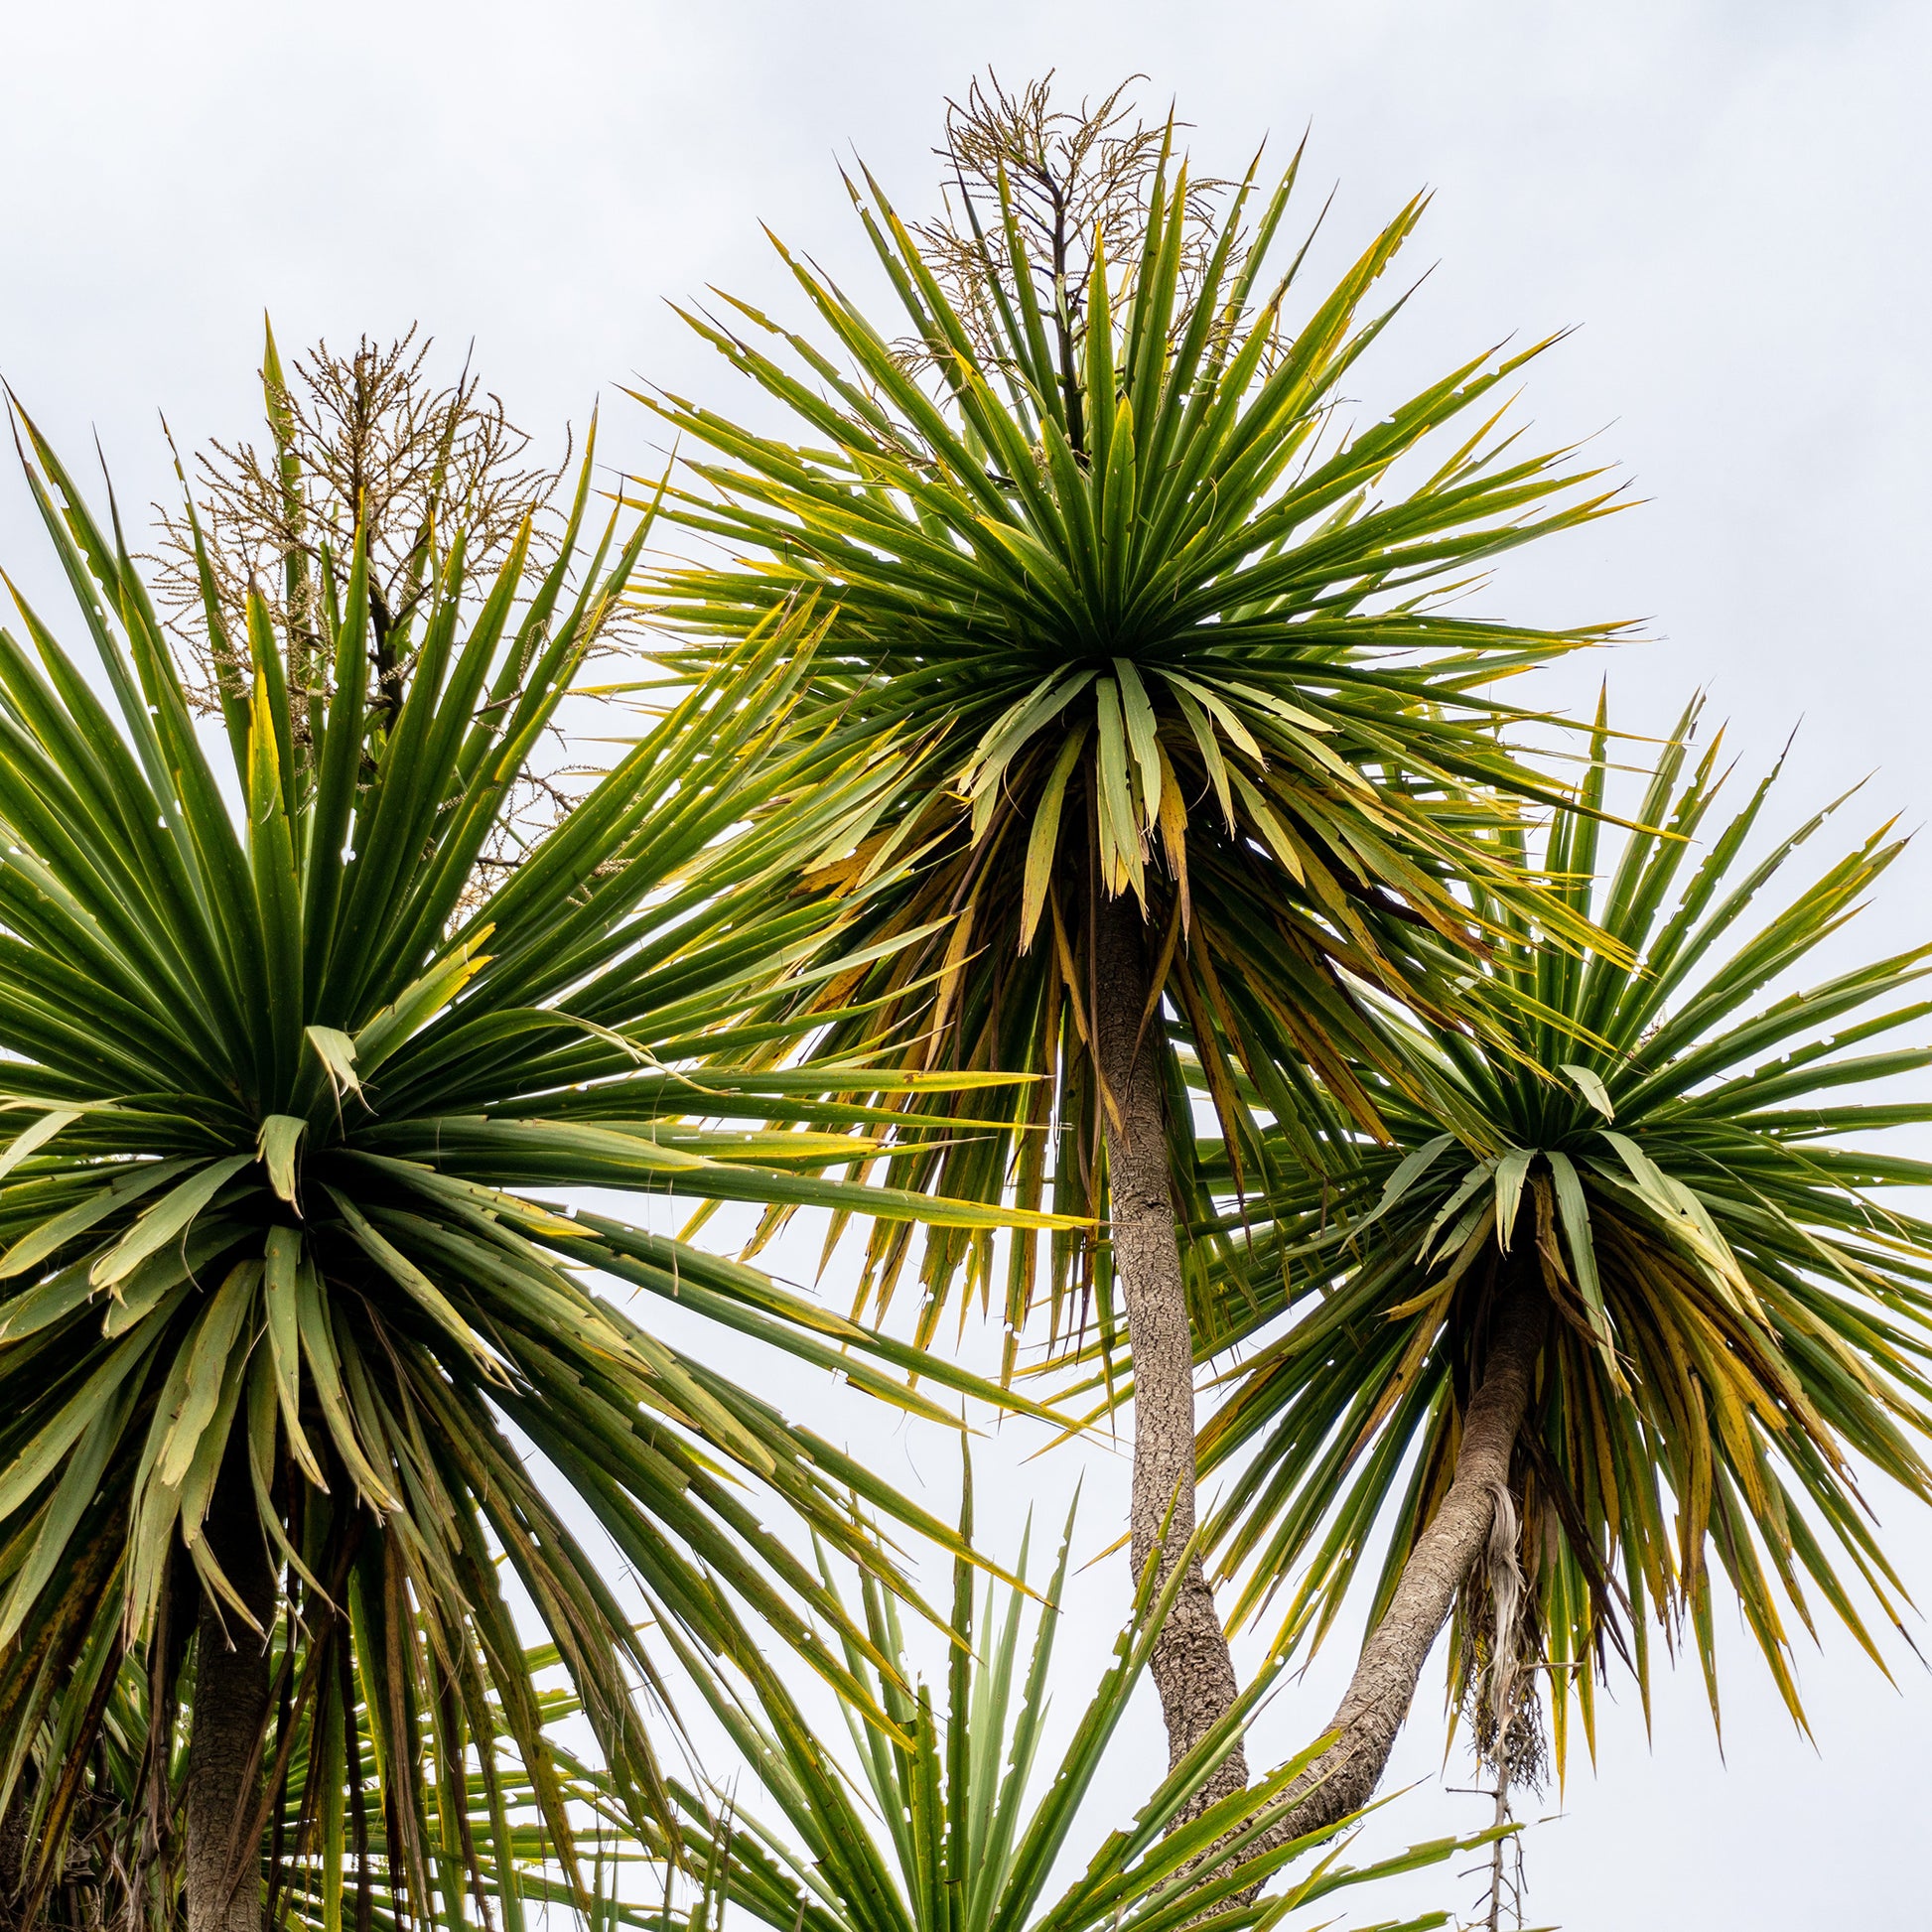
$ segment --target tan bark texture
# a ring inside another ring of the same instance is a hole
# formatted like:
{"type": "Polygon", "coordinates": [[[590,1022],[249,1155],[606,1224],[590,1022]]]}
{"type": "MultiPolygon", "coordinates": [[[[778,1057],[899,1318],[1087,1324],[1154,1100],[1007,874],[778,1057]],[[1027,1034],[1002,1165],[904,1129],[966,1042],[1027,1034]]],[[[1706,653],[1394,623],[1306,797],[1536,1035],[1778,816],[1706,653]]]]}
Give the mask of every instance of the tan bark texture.
{"type": "MultiPolygon", "coordinates": [[[[184,1874],[189,1932],[262,1932],[263,1912],[253,1848],[243,1848],[238,1882],[231,1883],[230,1862],[238,1820],[252,1815],[259,1799],[261,1744],[269,1721],[271,1684],[267,1644],[228,1606],[219,1611],[204,1591],[200,1609],[193,1724],[187,1765],[184,1874]]],[[[264,1630],[270,1627],[277,1592],[245,1466],[233,1449],[217,1484],[206,1531],[212,1555],[264,1630]]]]}
{"type": "Polygon", "coordinates": [[[1482,1555],[1492,1522],[1496,1493],[1509,1484],[1513,1449],[1531,1404],[1536,1364],[1545,1339],[1549,1303],[1539,1286],[1518,1280],[1499,1299],[1480,1384],[1467,1408],[1451,1486],[1409,1557],[1387,1610],[1368,1640],[1329,1727],[1336,1740],[1285,1794],[1291,1806],[1270,1835],[1276,1844],[1331,1828],[1371,1799],[1413,1701],[1420,1674],[1462,1585],[1482,1555]]]}
{"type": "MultiPolygon", "coordinates": [[[[1165,1582],[1173,1557],[1193,1535],[1196,1521],[1193,1346],[1174,1218],[1162,1074],[1162,1020],[1157,1009],[1147,1021],[1151,978],[1144,916],[1133,897],[1110,899],[1102,894],[1093,910],[1093,1011],[1097,1060],[1113,1106],[1103,1105],[1110,1194],[1109,1211],[1116,1274],[1125,1304],[1135,1389],[1131,1547],[1137,1577],[1158,1548],[1165,1582]]],[[[1238,1694],[1237,1674],[1198,1557],[1191,1562],[1151,1657],[1151,1671],[1161,1699],[1173,1766],[1226,1714],[1238,1694]]],[[[1248,1782],[1245,1754],[1237,1744],[1182,1814],[1190,1817],[1248,1782]]]]}

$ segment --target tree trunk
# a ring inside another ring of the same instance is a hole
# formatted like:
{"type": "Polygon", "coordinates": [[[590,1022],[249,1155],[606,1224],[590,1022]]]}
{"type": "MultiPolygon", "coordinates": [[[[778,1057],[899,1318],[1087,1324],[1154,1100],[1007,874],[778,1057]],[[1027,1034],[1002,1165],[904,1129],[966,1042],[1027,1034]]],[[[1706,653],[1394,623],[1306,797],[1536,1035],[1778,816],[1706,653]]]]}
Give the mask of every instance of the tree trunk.
{"type": "MultiPolygon", "coordinates": [[[[189,1932],[262,1932],[262,1909],[254,1847],[235,1847],[237,1823],[252,1815],[259,1799],[261,1747],[270,1715],[271,1677],[267,1643],[228,1606],[221,1612],[204,1590],[199,1611],[198,1653],[186,1789],[185,1885],[189,1932]]],[[[270,1629],[276,1589],[248,1476],[239,1433],[219,1476],[205,1532],[212,1555],[264,1630],[270,1629]]]]}
{"type": "Polygon", "coordinates": [[[1450,1488],[1408,1559],[1388,1609],[1370,1636],[1329,1727],[1337,1739],[1284,1795],[1296,1801],[1269,1836],[1277,1844],[1332,1827],[1371,1798],[1413,1701],[1421,1671],[1465,1580],[1484,1552],[1499,1489],[1507,1489],[1514,1445],[1528,1411],[1535,1370],[1546,1332],[1549,1302],[1539,1287],[1518,1280],[1499,1299],[1481,1382],[1468,1407],[1450,1488]]]}
{"type": "MultiPolygon", "coordinates": [[[[1136,900],[1096,894],[1093,934],[1093,1018],[1096,1057],[1119,1119],[1102,1102],[1110,1194],[1109,1211],[1116,1275],[1123,1291],[1134,1374],[1135,1408],[1131,1548],[1137,1578],[1157,1548],[1163,1552],[1162,1578],[1196,1528],[1193,1346],[1175,1228],[1163,1091],[1161,1015],[1156,1010],[1137,1045],[1151,991],[1145,922],[1136,900]]],[[[1151,1656],[1151,1670],[1161,1698],[1173,1766],[1227,1713],[1239,1690],[1230,1652],[1199,1559],[1193,1559],[1151,1656]]],[[[1190,1816],[1247,1783],[1246,1755],[1237,1744],[1181,1816],[1190,1816]]]]}
{"type": "Polygon", "coordinates": [[[10,1932],[21,1923],[27,1864],[26,1820],[31,1798],[24,1766],[12,1798],[0,1815],[0,1932],[10,1932]]]}

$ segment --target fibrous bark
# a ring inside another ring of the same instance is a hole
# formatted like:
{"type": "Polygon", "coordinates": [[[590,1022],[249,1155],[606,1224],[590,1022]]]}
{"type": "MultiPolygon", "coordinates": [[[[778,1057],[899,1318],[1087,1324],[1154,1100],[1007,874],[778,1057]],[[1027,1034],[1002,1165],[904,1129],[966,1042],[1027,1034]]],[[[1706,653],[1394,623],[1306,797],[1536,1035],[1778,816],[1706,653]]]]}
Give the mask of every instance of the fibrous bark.
{"type": "Polygon", "coordinates": [[[0,1932],[9,1932],[21,1923],[27,1863],[26,1820],[30,1797],[24,1772],[11,1800],[0,1813],[0,1932]]]}
{"type": "MultiPolygon", "coordinates": [[[[244,1622],[231,1605],[218,1607],[205,1591],[200,1609],[193,1721],[187,1768],[184,1876],[189,1932],[262,1932],[262,1907],[253,1847],[240,1847],[239,1872],[233,1868],[237,1823],[253,1815],[259,1798],[261,1749],[270,1715],[271,1681],[267,1640],[244,1622]]],[[[205,1529],[210,1552],[264,1632],[270,1628],[277,1589],[239,1445],[229,1452],[205,1529]]]]}
{"type": "Polygon", "coordinates": [[[1521,1280],[1507,1288],[1498,1303],[1481,1379],[1466,1411],[1450,1488],[1410,1554],[1386,1612],[1371,1634],[1329,1727],[1336,1740],[1285,1794],[1290,1806],[1270,1835],[1276,1843],[1328,1829],[1369,1801],[1413,1701],[1422,1669],[1463,1584],[1483,1555],[1499,1492],[1507,1492],[1513,1449],[1531,1401],[1536,1363],[1545,1337],[1549,1304],[1540,1287],[1521,1280]]]}
{"type": "MultiPolygon", "coordinates": [[[[1097,1061],[1113,1106],[1103,1103],[1115,1271],[1123,1292],[1134,1375],[1135,1413],[1131,1544],[1136,1576],[1159,1549],[1163,1581],[1196,1527],[1193,1345],[1175,1225],[1162,1080],[1162,1022],[1158,1008],[1149,1016],[1151,979],[1143,914],[1133,898],[1099,896],[1094,907],[1093,1021],[1097,1061]]],[[[1228,1712],[1239,1691],[1232,1658],[1200,1562],[1193,1557],[1149,1661],[1168,1730],[1172,1767],[1228,1712]]],[[[1248,1781],[1245,1754],[1237,1743],[1182,1814],[1189,1817],[1248,1781]]]]}

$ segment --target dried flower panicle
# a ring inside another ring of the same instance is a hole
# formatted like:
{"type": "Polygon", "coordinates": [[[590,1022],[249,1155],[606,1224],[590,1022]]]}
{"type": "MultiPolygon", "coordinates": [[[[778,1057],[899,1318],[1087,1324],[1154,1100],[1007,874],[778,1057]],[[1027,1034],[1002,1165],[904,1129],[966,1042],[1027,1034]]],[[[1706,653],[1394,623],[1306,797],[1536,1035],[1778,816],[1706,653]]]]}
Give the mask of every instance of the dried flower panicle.
{"type": "MultiPolygon", "coordinates": [[[[394,715],[408,680],[410,620],[433,590],[440,562],[460,530],[472,576],[483,575],[508,552],[527,518],[538,559],[553,553],[561,524],[551,505],[570,453],[554,468],[529,461],[530,440],[466,362],[454,383],[438,382],[428,366],[433,341],[412,329],[384,346],[364,335],[347,354],[320,342],[282,373],[271,337],[264,375],[271,447],[213,442],[196,456],[191,478],[222,625],[230,639],[244,635],[250,590],[261,595],[276,632],[288,640],[293,723],[304,741],[310,707],[325,694],[329,662],[319,605],[326,551],[341,572],[360,514],[368,560],[372,712],[394,715]]],[[[161,509],[157,595],[207,710],[218,709],[218,646],[211,633],[188,515],[161,509]]]]}
{"type": "MultiPolygon", "coordinates": [[[[1087,284],[1097,243],[1111,266],[1134,261],[1147,227],[1150,188],[1180,122],[1140,120],[1129,96],[1136,74],[1094,104],[1083,98],[1076,109],[1053,105],[1051,72],[1011,94],[990,71],[984,81],[975,80],[963,100],[948,100],[944,144],[935,151],[944,166],[944,215],[913,229],[926,260],[983,351],[994,352],[1000,337],[991,310],[989,276],[1011,291],[1017,268],[1007,240],[1002,188],[1024,250],[1039,311],[1057,329],[1062,359],[1071,372],[1084,342],[1087,284]]],[[[1216,240],[1215,208],[1232,184],[1206,177],[1190,179],[1181,248],[1182,294],[1197,282],[1216,240]]],[[[1183,301],[1176,309],[1176,325],[1183,321],[1191,305],[1183,301]]]]}
{"type": "MultiPolygon", "coordinates": [[[[461,538],[470,582],[485,582],[527,529],[535,574],[555,557],[565,522],[556,501],[571,450],[553,468],[530,460],[531,440],[466,361],[453,382],[439,381],[429,363],[433,341],[412,329],[384,345],[364,335],[346,354],[321,341],[284,370],[270,335],[262,369],[269,444],[209,442],[183,477],[196,512],[158,510],[157,597],[179,652],[193,701],[207,714],[219,712],[221,682],[241,674],[249,596],[260,596],[281,648],[296,756],[309,755],[316,712],[327,701],[335,650],[323,610],[328,575],[344,576],[359,519],[368,581],[369,722],[379,733],[399,714],[414,668],[424,614],[452,545],[461,538]],[[199,563],[205,553],[213,587],[212,623],[199,563]]],[[[600,775],[559,759],[549,769],[529,768],[518,779],[490,848],[480,859],[473,897],[487,893],[600,775]]],[[[615,606],[600,621],[598,649],[615,648],[626,614],[615,606]]]]}

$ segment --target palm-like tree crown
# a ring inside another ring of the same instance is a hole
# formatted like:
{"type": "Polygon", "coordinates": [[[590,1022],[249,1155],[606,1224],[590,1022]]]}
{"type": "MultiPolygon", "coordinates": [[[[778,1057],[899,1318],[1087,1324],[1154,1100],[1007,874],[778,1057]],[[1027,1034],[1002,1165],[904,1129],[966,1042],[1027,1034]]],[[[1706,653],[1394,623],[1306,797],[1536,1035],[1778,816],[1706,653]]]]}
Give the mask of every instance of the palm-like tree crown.
{"type": "MultiPolygon", "coordinates": [[[[1910,996],[1932,953],[1922,946],[1765,1003],[1757,997],[1839,929],[1900,848],[1882,830],[1768,914],[1756,907],[1823,813],[1754,862],[1746,852],[1773,778],[1707,835],[1722,776],[1715,744],[1690,772],[1682,730],[1662,759],[1613,872],[1594,881],[1598,822],[1581,814],[1557,821],[1545,862],[1631,960],[1556,953],[1519,928],[1494,963],[1548,1018],[1519,1022],[1504,1051],[1411,1038],[1478,1131],[1451,1133],[1390,1092],[1391,1147],[1336,1149],[1352,1179],[1249,1201],[1245,1267],[1198,1321],[1208,1350],[1249,1338],[1294,1301],[1301,1311],[1287,1331],[1229,1377],[1235,1388],[1202,1434],[1203,1467],[1244,1465],[1214,1521],[1226,1574],[1246,1573],[1245,1612],[1288,1589],[1283,1641],[1319,1640],[1378,1535],[1393,1532],[1371,1622],[1447,1489],[1493,1312],[1511,1281],[1529,1279],[1555,1305],[1516,1460],[1533,1614],[1526,1627],[1591,1716],[1592,1672],[1624,1647],[1647,1691],[1649,1622],[1690,1631],[1716,1702],[1712,1562],[1723,1570],[1794,1714],[1787,1614],[1812,1627],[1809,1589],[1877,1656],[1849,1586],[1862,1579],[1888,1618],[1902,1595],[1858,1489],[1860,1460],[1932,1500],[1919,1439],[1932,1423],[1932,1225],[1878,1201],[1875,1190],[1932,1181],[1932,1164],[1841,1145],[1835,1137],[1932,1121],[1932,1103],[1908,1098],[1839,1103],[1839,1093],[1932,1066],[1932,1048],[1866,1044],[1925,1022],[1932,1002],[1910,996]]],[[[1601,809],[1606,761],[1600,729],[1584,811],[1601,809]]]]}
{"type": "Polygon", "coordinates": [[[0,1086],[16,1124],[0,1168],[0,1809],[37,1753],[33,1830],[44,1876],[122,1657],[139,1657],[149,1698],[150,1850],[166,1835],[175,1695],[204,1590],[196,1737],[211,1726],[221,1630],[258,1657],[274,1624],[284,1692],[258,1820],[232,1819],[237,1860],[301,1766],[307,1856],[341,1855],[346,1801],[364,1838],[358,1672],[396,1883],[453,1902],[464,1888],[459,1847],[427,1841],[425,1778],[490,1777],[499,1729],[522,1751],[555,1844],[571,1838],[498,1562],[546,1624],[627,1804],[662,1798],[632,1690],[652,1670],[632,1620],[515,1438],[533,1445],[616,1540],[651,1611],[708,1651],[742,1642],[734,1598],[844,1680],[800,1608],[837,1605],[742,1496],[747,1478],[865,1562],[885,1563],[852,1522],[852,1493],[908,1511],[861,1468],[591,1291],[579,1273],[599,1269],[936,1416],[942,1412],[846,1346],[910,1358],[757,1276],[616,1218],[530,1199],[558,1187],[853,1205],[849,1189],[787,1170],[813,1143],[680,1123],[680,1116],[768,1118],[837,1081],[774,1071],[754,986],[826,940],[834,910],[766,891],[876,811],[883,773],[811,747],[771,753],[811,648],[780,625],[654,723],[570,815],[493,886],[478,862],[644,536],[615,549],[615,519],[575,592],[573,554],[590,489],[588,461],[561,557],[526,584],[527,529],[489,585],[468,584],[460,535],[430,566],[436,588],[398,651],[412,669],[400,708],[371,716],[361,548],[319,588],[335,658],[305,740],[290,731],[287,648],[255,601],[246,639],[216,635],[231,771],[218,773],[134,567],[30,426],[36,492],[91,634],[112,706],[29,609],[23,641],[0,631],[0,1086]],[[746,815],[795,790],[790,810],[748,832],[746,815]],[[701,1087],[673,1066],[712,1051],[701,1087]]]}
{"type": "MultiPolygon", "coordinates": [[[[1494,433],[1499,387],[1526,357],[1469,362],[1367,427],[1342,426],[1340,383],[1391,318],[1364,307],[1421,213],[1412,203],[1299,322],[1303,253],[1270,282],[1296,171],[1259,199],[1252,174],[1203,242],[1187,176],[1164,151],[1138,215],[1139,249],[1117,264],[1097,237],[1083,288],[1034,259],[1004,174],[990,183],[978,242],[953,254],[947,286],[878,192],[862,217],[913,334],[897,348],[823,275],[784,257],[833,344],[830,353],[737,303],[746,331],[692,318],[729,360],[806,425],[809,441],[783,442],[673,398],[652,406],[719,455],[677,514],[735,551],[734,562],[668,573],[650,591],[697,641],[700,662],[797,600],[834,606],[809,702],[853,739],[917,747],[893,818],[842,876],[852,882],[896,850],[923,855],[904,892],[876,900],[870,933],[919,938],[863,982],[886,1005],[827,1035],[832,1051],[914,1032],[911,1063],[1067,1068],[1058,1204],[1086,1212],[1099,1114],[1081,1054],[1097,997],[1087,939],[1098,901],[1131,894],[1150,921],[1150,962],[1209,1074],[1225,1126],[1240,1135],[1242,1083],[1291,1121],[1311,1074],[1372,1121],[1345,1048],[1374,1049],[1354,1010],[1363,983],[1443,1017],[1466,991],[1471,908],[1456,881],[1480,877],[1483,900],[1525,906],[1539,885],[1470,834],[1544,786],[1498,744],[1505,708],[1477,687],[1604,633],[1527,630],[1431,606],[1503,550],[1599,513],[1583,477],[1494,433]]],[[[902,1173],[968,1196],[998,1196],[1010,1150],[996,1138],[911,1161],[902,1173]]],[[[1040,1199],[1045,1099],[1022,1101],[1021,1196],[1040,1199]]],[[[1566,903],[1547,900],[1539,916],[1562,938],[1582,933],[1566,903]]],[[[961,1251],[936,1243],[935,1289],[961,1251]]],[[[888,1233],[874,1257],[888,1268],[903,1243],[888,1233]]]]}

